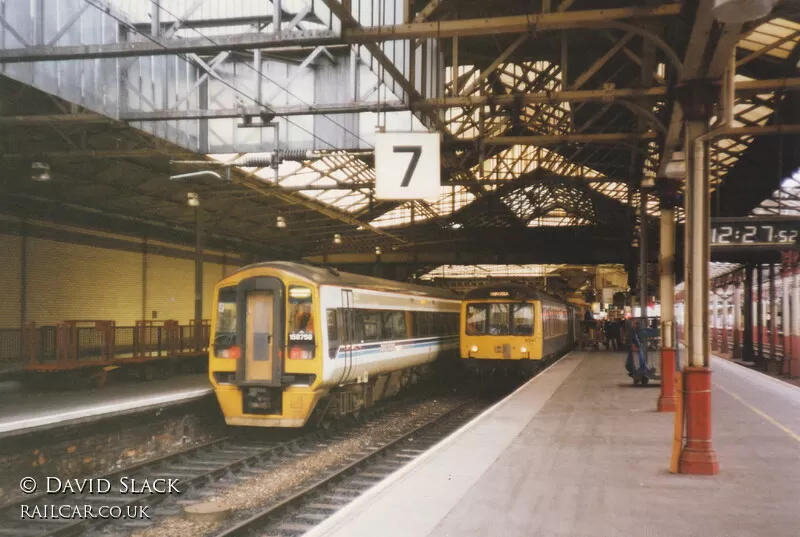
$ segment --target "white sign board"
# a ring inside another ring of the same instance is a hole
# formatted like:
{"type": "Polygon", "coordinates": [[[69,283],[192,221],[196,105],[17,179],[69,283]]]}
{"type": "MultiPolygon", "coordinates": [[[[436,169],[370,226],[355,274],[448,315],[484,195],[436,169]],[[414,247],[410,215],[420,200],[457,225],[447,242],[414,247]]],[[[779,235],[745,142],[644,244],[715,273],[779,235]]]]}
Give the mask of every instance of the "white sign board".
{"type": "Polygon", "coordinates": [[[386,200],[437,200],[441,193],[440,146],[440,133],[376,133],[375,152],[376,198],[386,200]]]}

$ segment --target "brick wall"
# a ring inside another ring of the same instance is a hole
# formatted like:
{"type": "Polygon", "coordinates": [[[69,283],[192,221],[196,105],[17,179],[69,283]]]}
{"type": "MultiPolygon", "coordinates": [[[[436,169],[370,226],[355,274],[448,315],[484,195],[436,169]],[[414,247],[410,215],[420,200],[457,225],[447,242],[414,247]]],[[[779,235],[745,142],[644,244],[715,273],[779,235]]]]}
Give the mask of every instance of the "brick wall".
{"type": "MultiPolygon", "coordinates": [[[[152,319],[154,311],[158,320],[174,319],[185,325],[194,317],[194,250],[189,247],[133,237],[29,221],[22,225],[20,220],[0,215],[0,249],[4,254],[4,261],[0,266],[0,296],[5,297],[0,313],[0,328],[18,328],[23,321],[44,325],[66,320],[113,320],[120,326],[132,326],[137,319],[152,319]]],[[[237,268],[242,262],[237,256],[220,252],[204,251],[203,280],[203,317],[210,320],[213,288],[217,281],[237,268]]]]}

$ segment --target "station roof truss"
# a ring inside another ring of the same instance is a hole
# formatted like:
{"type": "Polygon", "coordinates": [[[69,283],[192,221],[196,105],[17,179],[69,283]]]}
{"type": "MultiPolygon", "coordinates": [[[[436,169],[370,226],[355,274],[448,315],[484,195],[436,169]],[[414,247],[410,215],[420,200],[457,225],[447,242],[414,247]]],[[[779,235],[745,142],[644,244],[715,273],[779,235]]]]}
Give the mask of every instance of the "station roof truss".
{"type": "MultiPolygon", "coordinates": [[[[697,77],[721,78],[733,54],[737,70],[734,121],[710,143],[711,188],[743,199],[723,206],[739,215],[749,214],[788,175],[779,167],[795,158],[789,149],[800,134],[798,116],[800,12],[781,2],[768,19],[744,26],[718,24],[710,14],[711,0],[638,3],[622,0],[457,1],[453,0],[382,1],[355,2],[292,0],[279,2],[187,0],[91,0],[50,4],[27,0],[6,15],[0,41],[0,166],[7,177],[0,209],[136,232],[133,221],[152,234],[192,242],[195,214],[186,204],[187,192],[199,193],[208,237],[218,248],[244,249],[263,259],[321,258],[363,263],[379,249],[406,261],[434,252],[418,264],[427,271],[436,269],[441,252],[488,250],[488,257],[502,258],[497,236],[509,238],[508,248],[531,240],[552,251],[529,261],[553,260],[566,247],[549,228],[573,229],[581,241],[618,249],[617,259],[588,254],[587,262],[624,262],[635,239],[641,179],[662,176],[669,155],[681,148],[680,111],[672,96],[672,84],[697,77]],[[442,131],[442,191],[435,201],[392,202],[375,199],[374,128],[442,131]],[[204,165],[178,166],[173,161],[185,160],[229,162],[277,149],[316,151],[316,158],[282,163],[278,168],[233,167],[228,180],[169,181],[168,175],[202,169],[204,165]],[[86,66],[106,66],[110,80],[93,71],[95,86],[52,82],[46,64],[64,81],[86,66]],[[53,178],[47,183],[30,182],[31,162],[47,162],[53,178]],[[49,21],[40,29],[27,27],[31,11],[49,21]],[[752,170],[769,168],[768,179],[753,187],[752,170]],[[769,134],[786,133],[779,150],[769,134]]],[[[792,199],[766,200],[756,212],[790,208],[792,199]]],[[[658,201],[651,195],[647,212],[658,216],[658,201]]]]}

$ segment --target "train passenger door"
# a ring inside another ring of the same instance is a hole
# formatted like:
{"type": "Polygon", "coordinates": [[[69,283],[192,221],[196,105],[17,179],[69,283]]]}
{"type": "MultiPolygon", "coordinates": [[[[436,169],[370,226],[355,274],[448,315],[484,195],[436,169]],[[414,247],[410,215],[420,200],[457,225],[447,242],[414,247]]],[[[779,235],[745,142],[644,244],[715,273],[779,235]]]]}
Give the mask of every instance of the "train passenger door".
{"type": "Polygon", "coordinates": [[[343,333],[342,337],[344,346],[342,372],[339,382],[343,382],[349,375],[354,365],[354,356],[353,347],[356,343],[355,338],[356,331],[355,328],[355,317],[353,307],[354,303],[353,290],[342,289],[342,321],[343,333]]]}
{"type": "Polygon", "coordinates": [[[273,292],[257,291],[251,291],[246,296],[247,307],[245,342],[245,381],[249,382],[258,381],[272,381],[274,369],[273,356],[273,334],[274,328],[273,309],[273,292]]]}

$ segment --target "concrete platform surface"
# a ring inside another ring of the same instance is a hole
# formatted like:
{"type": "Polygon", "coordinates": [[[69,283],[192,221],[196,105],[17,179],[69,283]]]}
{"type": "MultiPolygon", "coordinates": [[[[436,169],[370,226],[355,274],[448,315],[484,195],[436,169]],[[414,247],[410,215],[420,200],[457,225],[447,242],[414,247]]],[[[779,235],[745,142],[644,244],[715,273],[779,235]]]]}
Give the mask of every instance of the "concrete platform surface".
{"type": "Polygon", "coordinates": [[[9,382],[0,384],[0,436],[34,428],[65,424],[115,414],[143,410],[154,406],[184,402],[213,393],[206,373],[181,375],[166,379],[134,383],[120,383],[93,390],[67,391],[27,392],[9,382]]]}
{"type": "Polygon", "coordinates": [[[719,476],[691,476],[670,474],[669,469],[674,414],[655,412],[659,386],[634,387],[624,371],[624,353],[574,352],[435,448],[309,532],[306,537],[494,537],[701,536],[705,537],[800,536],[800,414],[797,410],[800,389],[720,359],[713,360],[713,435],[721,471],[719,476]]]}

